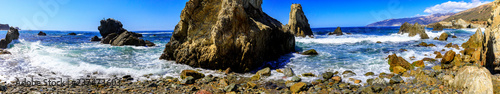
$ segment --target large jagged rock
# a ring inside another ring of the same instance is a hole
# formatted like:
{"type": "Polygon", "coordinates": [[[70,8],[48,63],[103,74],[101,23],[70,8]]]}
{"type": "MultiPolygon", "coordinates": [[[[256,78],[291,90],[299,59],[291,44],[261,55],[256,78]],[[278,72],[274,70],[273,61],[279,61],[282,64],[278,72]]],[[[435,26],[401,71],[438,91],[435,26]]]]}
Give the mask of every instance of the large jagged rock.
{"type": "Polygon", "coordinates": [[[402,24],[398,33],[399,34],[409,33],[409,36],[412,37],[418,35],[416,34],[420,35],[420,38],[423,39],[429,39],[428,35],[425,32],[425,31],[424,27],[423,27],[417,23],[416,23],[413,25],[410,24],[406,22],[403,25],[402,24]]]}
{"type": "Polygon", "coordinates": [[[7,33],[5,38],[0,40],[0,48],[4,49],[7,48],[9,43],[13,41],[11,40],[15,40],[19,38],[19,33],[18,29],[14,28],[15,27],[10,27],[10,28],[7,33]]]}
{"type": "MultiPolygon", "coordinates": [[[[292,4],[291,7],[291,9],[289,21],[287,25],[286,24],[286,29],[290,32],[294,34],[295,36],[304,37],[308,36],[312,37],[313,35],[313,33],[308,22],[308,20],[305,15],[300,4],[292,4]]],[[[250,0],[252,1],[254,0],[250,0]]]]}
{"type": "Polygon", "coordinates": [[[165,49],[160,59],[174,60],[178,63],[190,65],[191,66],[212,69],[225,69],[230,68],[235,72],[248,72],[262,66],[265,61],[277,60],[280,56],[294,51],[295,43],[295,39],[292,33],[284,31],[280,22],[264,13],[259,6],[263,3],[259,0],[191,0],[187,2],[185,7],[181,13],[181,20],[177,25],[169,42],[166,44],[165,49]]]}
{"type": "Polygon", "coordinates": [[[143,46],[155,46],[155,44],[151,42],[146,40],[140,39],[137,37],[142,37],[142,34],[134,33],[135,32],[130,32],[123,28],[122,29],[123,26],[121,22],[111,18],[107,18],[109,19],[99,21],[101,24],[98,28],[100,33],[103,38],[101,42],[101,43],[106,44],[110,44],[113,46],[122,46],[126,45],[143,46]]]}
{"type": "Polygon", "coordinates": [[[496,73],[500,73],[500,32],[499,28],[500,20],[500,1],[496,0],[497,1],[493,1],[493,5],[492,9],[494,10],[490,13],[492,13],[492,17],[488,20],[488,25],[484,32],[484,37],[482,53],[481,58],[481,64],[485,64],[484,65],[490,72],[494,74],[496,73]]]}
{"type": "Polygon", "coordinates": [[[461,46],[464,48],[477,48],[482,49],[483,44],[483,40],[484,36],[482,31],[480,30],[482,29],[477,29],[475,33],[474,35],[473,33],[472,37],[471,35],[467,42],[463,43],[461,46]]]}
{"type": "Polygon", "coordinates": [[[456,88],[460,89],[464,89],[463,93],[466,94],[493,94],[493,87],[492,83],[491,74],[487,69],[483,67],[470,66],[466,66],[460,69],[459,69],[453,81],[453,87],[456,88]]]}
{"type": "Polygon", "coordinates": [[[343,35],[343,34],[340,27],[337,27],[334,32],[329,32],[328,35],[335,35],[340,36],[338,35],[343,35]]]}

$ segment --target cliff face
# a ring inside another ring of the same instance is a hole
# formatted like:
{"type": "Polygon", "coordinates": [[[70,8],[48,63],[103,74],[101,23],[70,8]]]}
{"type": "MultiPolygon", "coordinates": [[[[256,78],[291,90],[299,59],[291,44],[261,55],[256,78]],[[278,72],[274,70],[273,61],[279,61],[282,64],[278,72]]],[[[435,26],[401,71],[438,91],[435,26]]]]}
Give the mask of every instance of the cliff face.
{"type": "Polygon", "coordinates": [[[313,33],[308,22],[308,20],[305,15],[300,4],[292,4],[291,7],[291,9],[289,21],[287,25],[286,24],[286,29],[293,33],[296,36],[304,37],[307,36],[313,36],[313,33]]]}
{"type": "Polygon", "coordinates": [[[0,30],[9,30],[9,25],[7,24],[0,24],[0,30]]]}
{"type": "MultiPolygon", "coordinates": [[[[495,1],[494,0],[492,10],[493,8],[491,15],[492,15],[488,21],[488,25],[484,33],[484,42],[482,42],[484,47],[481,52],[483,52],[482,53],[481,57],[482,61],[481,63],[493,73],[500,73],[500,31],[499,27],[500,21],[500,14],[499,16],[500,10],[500,1],[495,1]]],[[[476,39],[474,40],[478,40],[480,39],[476,39]]]]}
{"type": "Polygon", "coordinates": [[[181,13],[181,19],[175,28],[170,42],[166,44],[165,49],[160,59],[174,60],[178,63],[190,65],[191,66],[212,69],[224,69],[229,68],[236,72],[247,72],[255,69],[263,65],[265,61],[274,60],[285,54],[294,51],[295,41],[293,34],[284,31],[280,22],[264,13],[261,8],[262,0],[189,0],[181,13]]]}

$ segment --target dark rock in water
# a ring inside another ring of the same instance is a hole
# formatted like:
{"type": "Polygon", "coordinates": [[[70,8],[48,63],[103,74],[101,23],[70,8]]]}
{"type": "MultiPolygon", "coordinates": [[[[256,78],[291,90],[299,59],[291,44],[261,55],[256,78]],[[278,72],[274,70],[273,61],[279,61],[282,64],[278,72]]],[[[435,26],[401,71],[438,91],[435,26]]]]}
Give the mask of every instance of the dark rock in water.
{"type": "Polygon", "coordinates": [[[0,91],[7,91],[7,87],[3,85],[0,86],[0,91]]]}
{"type": "Polygon", "coordinates": [[[0,54],[12,54],[10,52],[3,49],[0,49],[0,54]]]}
{"type": "Polygon", "coordinates": [[[330,72],[326,72],[322,74],[322,77],[325,79],[331,79],[329,78],[333,77],[334,73],[330,72]]]}
{"type": "Polygon", "coordinates": [[[410,24],[406,22],[403,25],[402,24],[398,33],[399,34],[409,33],[409,36],[412,37],[418,35],[416,34],[420,35],[421,39],[429,39],[428,35],[425,32],[425,31],[424,27],[421,26],[417,23],[416,23],[413,25],[410,24]]]}
{"type": "Polygon", "coordinates": [[[375,74],[372,72],[368,72],[363,75],[367,76],[373,76],[375,74]]]}
{"type": "Polygon", "coordinates": [[[121,78],[124,80],[132,80],[134,79],[130,76],[132,75],[126,75],[121,78]]]}
{"type": "Polygon", "coordinates": [[[36,35],[41,36],[46,36],[46,33],[45,33],[41,31],[36,35]]]}
{"type": "Polygon", "coordinates": [[[452,38],[457,38],[457,36],[453,35],[452,38]]]}
{"type": "Polygon", "coordinates": [[[181,18],[174,31],[170,40],[166,45],[163,53],[159,59],[173,60],[181,64],[187,64],[193,67],[198,67],[210,69],[223,69],[231,68],[235,73],[248,72],[256,69],[264,65],[265,61],[270,61],[278,59],[283,55],[295,51],[295,38],[292,33],[283,30],[283,25],[277,20],[264,13],[261,8],[262,1],[256,0],[243,0],[233,1],[225,0],[221,1],[199,0],[191,0],[187,2],[185,7],[181,13],[181,18]]]}
{"type": "Polygon", "coordinates": [[[340,27],[337,27],[335,31],[333,32],[329,32],[328,35],[337,35],[338,36],[343,35],[343,34],[340,27]]]}
{"type": "Polygon", "coordinates": [[[104,19],[100,21],[100,25],[101,24],[98,28],[98,29],[100,32],[101,36],[105,37],[110,34],[112,33],[121,34],[123,32],[127,31],[126,29],[122,28],[123,26],[121,22],[116,20],[112,18],[109,18],[105,20],[104,19]]]}
{"type": "Polygon", "coordinates": [[[443,33],[439,36],[438,40],[442,41],[446,41],[447,40],[449,35],[447,33],[443,33]]]}
{"type": "Polygon", "coordinates": [[[102,42],[104,44],[110,44],[114,46],[134,45],[135,46],[155,46],[155,44],[151,42],[147,41],[142,40],[144,39],[140,39],[134,35],[136,34],[132,32],[125,31],[119,35],[115,35],[115,33],[112,33],[107,36],[107,38],[106,36],[102,42]]]}
{"type": "Polygon", "coordinates": [[[290,68],[285,68],[283,71],[283,73],[286,75],[284,76],[291,77],[295,75],[292,69],[290,68]]]}
{"type": "Polygon", "coordinates": [[[78,35],[75,33],[70,33],[67,35],[78,35]]]}
{"type": "Polygon", "coordinates": [[[101,39],[99,37],[95,36],[91,38],[91,41],[101,41],[101,39]]]}
{"type": "Polygon", "coordinates": [[[442,24],[438,23],[436,23],[433,27],[433,31],[442,31],[444,28],[442,24]]]}
{"type": "Polygon", "coordinates": [[[13,41],[12,40],[18,39],[19,38],[19,34],[18,29],[14,28],[15,27],[10,27],[10,28],[7,33],[5,38],[0,40],[0,48],[4,48],[3,49],[7,48],[9,43],[13,41]]]}
{"type": "Polygon", "coordinates": [[[300,4],[292,4],[291,7],[291,9],[289,21],[285,28],[286,29],[292,33],[296,36],[304,37],[308,36],[312,37],[313,35],[313,33],[308,22],[308,20],[305,15],[300,4]]]}
{"type": "Polygon", "coordinates": [[[315,77],[316,75],[312,73],[303,73],[302,76],[305,77],[315,77]]]}
{"type": "Polygon", "coordinates": [[[317,50],[311,49],[309,50],[308,50],[302,53],[302,55],[317,55],[319,54],[315,51],[317,50]]]}
{"type": "Polygon", "coordinates": [[[356,75],[355,73],[349,70],[347,70],[343,72],[342,75],[344,78],[356,75]]]}

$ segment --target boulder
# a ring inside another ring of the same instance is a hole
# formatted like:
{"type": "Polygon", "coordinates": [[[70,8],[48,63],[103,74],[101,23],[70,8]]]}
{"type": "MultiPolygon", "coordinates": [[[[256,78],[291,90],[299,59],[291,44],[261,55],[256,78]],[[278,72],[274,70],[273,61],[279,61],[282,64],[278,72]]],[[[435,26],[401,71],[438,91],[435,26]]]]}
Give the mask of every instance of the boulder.
{"type": "MultiPolygon", "coordinates": [[[[313,35],[313,33],[308,22],[308,20],[305,15],[300,4],[292,4],[291,7],[290,16],[288,24],[287,24],[285,29],[286,29],[290,32],[296,36],[303,37],[309,36],[312,37],[313,35]]],[[[256,1],[254,0],[249,0],[252,1],[256,1]]]]}
{"type": "Polygon", "coordinates": [[[455,29],[459,29],[468,27],[470,24],[464,20],[462,19],[457,19],[459,20],[454,20],[452,21],[452,25],[455,29]]]}
{"type": "Polygon", "coordinates": [[[15,40],[19,38],[19,34],[18,29],[14,28],[15,27],[10,27],[10,28],[7,33],[5,37],[5,38],[0,40],[0,48],[4,49],[7,48],[9,43],[13,41],[11,40],[15,40]]]}
{"type": "Polygon", "coordinates": [[[455,58],[455,54],[457,54],[452,50],[448,50],[450,51],[447,51],[441,61],[441,66],[443,66],[445,64],[450,64],[453,60],[455,58]]]}
{"type": "Polygon", "coordinates": [[[326,72],[322,74],[322,77],[325,79],[331,79],[329,78],[333,77],[334,74],[331,72],[326,72]]]}
{"type": "Polygon", "coordinates": [[[453,81],[453,87],[456,88],[465,90],[462,92],[465,94],[493,94],[493,87],[492,83],[491,74],[487,69],[483,67],[470,66],[466,66],[460,69],[459,69],[453,81]]]}
{"type": "Polygon", "coordinates": [[[444,28],[442,24],[438,23],[436,23],[433,27],[433,29],[431,30],[436,31],[442,31],[444,28]]]}
{"type": "Polygon", "coordinates": [[[290,68],[285,68],[283,71],[284,75],[288,77],[291,77],[295,75],[292,69],[290,68]]]}
{"type": "Polygon", "coordinates": [[[342,75],[343,77],[347,77],[354,76],[357,74],[349,70],[347,70],[343,72],[342,75]]]}
{"type": "Polygon", "coordinates": [[[301,54],[304,55],[317,55],[319,54],[315,51],[317,50],[311,49],[306,51],[305,51],[301,54]]]}
{"type": "Polygon", "coordinates": [[[416,67],[425,67],[425,65],[423,61],[424,60],[419,60],[412,63],[412,65],[416,67]]]}
{"type": "Polygon", "coordinates": [[[171,39],[166,45],[160,59],[173,60],[181,64],[187,64],[193,67],[199,67],[209,69],[225,69],[230,68],[235,72],[248,72],[256,69],[262,66],[267,61],[277,60],[282,55],[295,51],[295,38],[293,34],[283,30],[283,26],[280,22],[264,13],[259,6],[263,3],[252,0],[224,0],[220,1],[202,0],[189,0],[181,13],[181,19],[174,30],[171,39]]]}
{"type": "Polygon", "coordinates": [[[476,34],[471,35],[467,42],[463,43],[461,46],[464,48],[477,48],[482,49],[483,45],[483,40],[484,36],[482,31],[480,30],[482,29],[477,29],[475,33],[476,34]]]}
{"type": "Polygon", "coordinates": [[[299,82],[295,84],[290,87],[290,91],[294,92],[292,93],[297,93],[306,89],[307,85],[307,84],[303,82],[299,82]]]}
{"type": "Polygon", "coordinates": [[[338,36],[343,35],[343,34],[340,27],[337,27],[334,32],[329,32],[328,35],[337,35],[338,36]]]}
{"type": "Polygon", "coordinates": [[[98,26],[98,29],[102,37],[106,37],[108,35],[112,33],[120,34],[125,31],[127,31],[126,29],[122,28],[123,26],[121,22],[116,20],[112,18],[109,18],[105,20],[104,19],[100,21],[101,26],[98,26]]]}
{"type": "Polygon", "coordinates": [[[438,40],[442,41],[446,41],[447,40],[449,35],[447,33],[443,33],[439,36],[438,40]]]}
{"type": "Polygon", "coordinates": [[[402,68],[403,68],[407,70],[411,69],[411,64],[403,58],[399,56],[399,57],[395,54],[391,55],[389,55],[388,58],[389,59],[388,62],[389,63],[391,72],[393,72],[393,68],[399,66],[402,68]]]}
{"type": "Polygon", "coordinates": [[[420,35],[420,38],[423,39],[429,39],[428,35],[425,32],[425,31],[424,27],[423,27],[417,23],[416,23],[413,25],[410,24],[406,22],[403,24],[402,24],[398,33],[399,34],[409,33],[409,36],[412,37],[418,35],[416,34],[420,35]]]}
{"type": "Polygon", "coordinates": [[[256,74],[263,76],[270,76],[271,75],[271,71],[269,67],[266,67],[266,68],[259,70],[256,74]]]}
{"type": "MultiPolygon", "coordinates": [[[[143,46],[155,46],[155,44],[151,42],[146,41],[138,38],[134,35],[136,34],[131,32],[126,31],[124,32],[123,32],[119,35],[115,37],[114,38],[109,40],[109,45],[110,43],[113,46],[122,46],[126,45],[143,46]]],[[[112,36],[108,36],[105,38],[106,42],[108,37],[110,37],[110,38],[115,35],[110,35],[112,36]]],[[[104,44],[108,44],[108,43],[104,43],[103,41],[104,44]]]]}
{"type": "Polygon", "coordinates": [[[101,41],[101,39],[97,36],[95,36],[91,38],[91,41],[101,41]]]}
{"type": "Polygon", "coordinates": [[[46,36],[46,33],[45,33],[41,31],[36,35],[41,36],[46,36]]]}

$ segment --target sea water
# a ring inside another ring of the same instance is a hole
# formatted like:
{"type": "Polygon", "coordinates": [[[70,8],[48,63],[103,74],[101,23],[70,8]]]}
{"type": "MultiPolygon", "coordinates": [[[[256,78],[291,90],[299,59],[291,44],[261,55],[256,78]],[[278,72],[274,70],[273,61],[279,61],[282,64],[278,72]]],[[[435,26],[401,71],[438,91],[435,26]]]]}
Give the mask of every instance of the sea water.
{"type": "MultiPolygon", "coordinates": [[[[0,55],[0,80],[8,82],[20,78],[32,77],[40,79],[49,78],[70,78],[75,79],[89,77],[105,78],[108,77],[120,77],[124,75],[130,75],[135,78],[146,79],[143,75],[153,74],[159,77],[163,77],[167,76],[178,77],[181,71],[187,69],[201,70],[202,73],[223,76],[223,73],[213,70],[207,70],[199,68],[195,68],[181,64],[176,64],[175,61],[159,60],[165,46],[169,41],[173,31],[133,31],[144,35],[142,39],[148,40],[155,43],[157,46],[150,47],[128,46],[112,46],[90,41],[90,37],[101,35],[96,31],[44,31],[48,36],[37,36],[38,31],[20,31],[20,35],[19,39],[12,42],[7,49],[12,55],[0,55]],[[77,36],[66,35],[72,32],[77,33],[77,36]]],[[[474,34],[477,29],[446,29],[442,31],[432,31],[426,28],[426,32],[431,39],[422,39],[418,36],[413,37],[403,34],[397,34],[399,27],[343,27],[344,36],[329,36],[327,32],[332,32],[337,28],[313,28],[314,38],[296,38],[296,50],[300,52],[311,49],[314,49],[320,54],[315,56],[303,55],[292,53],[283,56],[279,60],[267,62],[266,66],[270,66],[274,69],[281,68],[292,68],[296,75],[304,73],[312,73],[319,76],[325,72],[333,72],[337,71],[341,73],[347,70],[353,71],[356,75],[348,78],[353,78],[365,81],[376,76],[363,76],[367,72],[373,72],[377,74],[384,72],[389,73],[389,65],[386,58],[388,55],[395,54],[402,57],[411,62],[427,57],[434,58],[433,51],[439,51],[443,53],[442,49],[457,51],[463,49],[447,48],[443,47],[448,43],[459,44],[466,42],[470,35],[474,34]],[[433,40],[434,37],[438,37],[443,33],[448,33],[458,38],[448,38],[448,41],[443,41],[433,40]],[[437,47],[423,47],[417,46],[420,42],[433,43],[437,47]],[[400,49],[405,49],[409,51],[400,51],[400,49]],[[411,60],[412,55],[416,58],[411,60]],[[383,43],[376,43],[378,41],[383,43]]],[[[263,79],[291,79],[291,77],[284,77],[284,75],[273,70],[271,76],[263,79]]],[[[305,81],[310,81],[316,79],[321,79],[321,77],[300,77],[305,81]]],[[[7,31],[0,31],[0,38],[4,38],[7,31]]],[[[240,75],[250,77],[252,73],[238,74],[240,75]]],[[[433,63],[426,62],[426,67],[432,67],[433,63]]],[[[345,82],[348,79],[343,78],[345,82]]]]}

